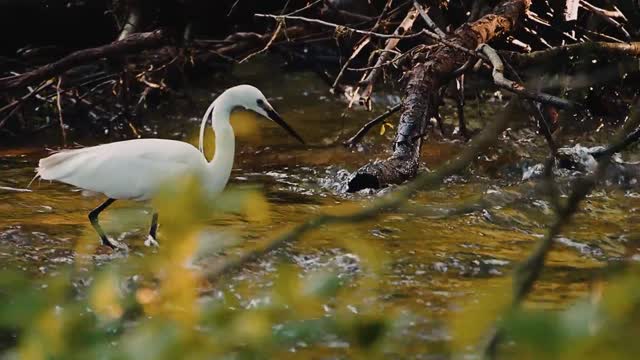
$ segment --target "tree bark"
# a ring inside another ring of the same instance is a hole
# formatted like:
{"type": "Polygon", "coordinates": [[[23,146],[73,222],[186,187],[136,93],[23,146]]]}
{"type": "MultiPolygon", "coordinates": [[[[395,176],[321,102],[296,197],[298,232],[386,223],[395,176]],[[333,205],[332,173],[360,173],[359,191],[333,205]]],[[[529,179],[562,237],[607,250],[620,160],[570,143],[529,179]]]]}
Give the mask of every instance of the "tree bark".
{"type": "MultiPolygon", "coordinates": [[[[437,110],[434,104],[439,89],[450,79],[452,73],[471,58],[468,53],[441,44],[420,60],[416,60],[407,76],[408,80],[402,105],[403,109],[393,147],[393,155],[385,160],[372,162],[362,167],[349,178],[348,191],[353,192],[368,188],[376,189],[392,184],[399,184],[416,176],[419,164],[420,149],[427,121],[437,110]]],[[[470,24],[464,24],[447,39],[457,45],[470,49],[476,49],[479,45],[512,31],[530,5],[531,0],[508,0],[501,3],[489,14],[470,24]]]]}

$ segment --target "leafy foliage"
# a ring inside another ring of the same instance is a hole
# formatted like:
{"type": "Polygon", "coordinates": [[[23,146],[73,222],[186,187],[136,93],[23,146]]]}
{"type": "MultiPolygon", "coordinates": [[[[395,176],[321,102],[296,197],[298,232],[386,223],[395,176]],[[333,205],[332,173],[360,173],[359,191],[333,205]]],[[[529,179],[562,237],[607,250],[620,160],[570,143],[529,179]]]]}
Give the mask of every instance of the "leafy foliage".
{"type": "Polygon", "coordinates": [[[9,358],[40,359],[132,358],[139,359],[209,358],[247,359],[269,358],[288,351],[293,345],[335,342],[348,343],[354,356],[373,353],[385,339],[392,319],[384,314],[372,313],[355,314],[335,305],[334,310],[326,311],[327,304],[336,305],[335,297],[350,279],[340,278],[329,270],[304,274],[294,265],[282,264],[273,275],[273,286],[260,296],[264,300],[252,306],[242,305],[234,295],[225,290],[205,291],[214,285],[205,278],[207,252],[220,248],[200,235],[205,217],[231,212],[244,214],[249,221],[268,222],[268,204],[262,194],[254,189],[235,189],[213,199],[201,194],[198,178],[185,177],[184,182],[167,186],[154,202],[163,215],[162,245],[156,253],[149,251],[142,257],[130,255],[93,269],[89,274],[81,270],[95,249],[89,241],[77,245],[77,263],[54,276],[36,280],[15,272],[5,272],[0,277],[0,330],[3,352],[9,358]]]}

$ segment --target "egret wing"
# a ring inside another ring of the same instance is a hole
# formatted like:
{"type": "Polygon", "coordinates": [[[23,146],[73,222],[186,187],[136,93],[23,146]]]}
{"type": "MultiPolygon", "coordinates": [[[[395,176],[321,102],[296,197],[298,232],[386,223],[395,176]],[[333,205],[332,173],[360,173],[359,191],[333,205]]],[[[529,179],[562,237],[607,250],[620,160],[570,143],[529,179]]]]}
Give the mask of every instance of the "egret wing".
{"type": "Polygon", "coordinates": [[[41,160],[38,169],[38,175],[46,180],[56,180],[88,190],[102,193],[109,197],[117,199],[146,199],[150,197],[160,184],[175,177],[200,168],[204,165],[205,161],[199,151],[193,146],[187,143],[172,140],[154,139],[138,139],[107,144],[86,148],[61,152],[41,160]]]}

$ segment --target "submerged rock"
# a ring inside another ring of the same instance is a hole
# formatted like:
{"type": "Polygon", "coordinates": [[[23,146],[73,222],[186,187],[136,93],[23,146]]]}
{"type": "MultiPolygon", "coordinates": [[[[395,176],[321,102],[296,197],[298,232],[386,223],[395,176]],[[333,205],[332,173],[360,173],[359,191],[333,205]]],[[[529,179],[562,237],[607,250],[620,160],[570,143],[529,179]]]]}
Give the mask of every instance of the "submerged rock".
{"type": "MultiPolygon", "coordinates": [[[[602,146],[586,147],[578,144],[572,147],[566,147],[558,149],[558,155],[554,167],[554,176],[563,178],[579,176],[591,173],[595,170],[598,164],[597,155],[606,149],[602,146]]],[[[628,162],[623,160],[620,154],[616,153],[611,158],[611,163],[606,172],[603,180],[609,184],[616,184],[625,187],[631,187],[636,185],[640,176],[640,163],[636,162],[628,162]]],[[[525,165],[522,170],[523,171],[522,180],[529,180],[541,177],[544,171],[544,166],[541,162],[531,166],[525,165]]]]}

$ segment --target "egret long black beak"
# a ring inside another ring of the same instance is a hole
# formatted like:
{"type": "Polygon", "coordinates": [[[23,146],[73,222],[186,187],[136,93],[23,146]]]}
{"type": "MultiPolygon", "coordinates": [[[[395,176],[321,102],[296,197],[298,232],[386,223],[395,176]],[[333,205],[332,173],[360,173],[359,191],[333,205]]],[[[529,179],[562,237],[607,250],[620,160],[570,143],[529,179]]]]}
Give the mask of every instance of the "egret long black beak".
{"type": "Polygon", "coordinates": [[[279,125],[284,129],[291,135],[303,144],[305,144],[305,142],[299,134],[285,122],[282,118],[269,104],[265,103],[258,104],[267,114],[269,119],[270,119],[279,125]]]}

